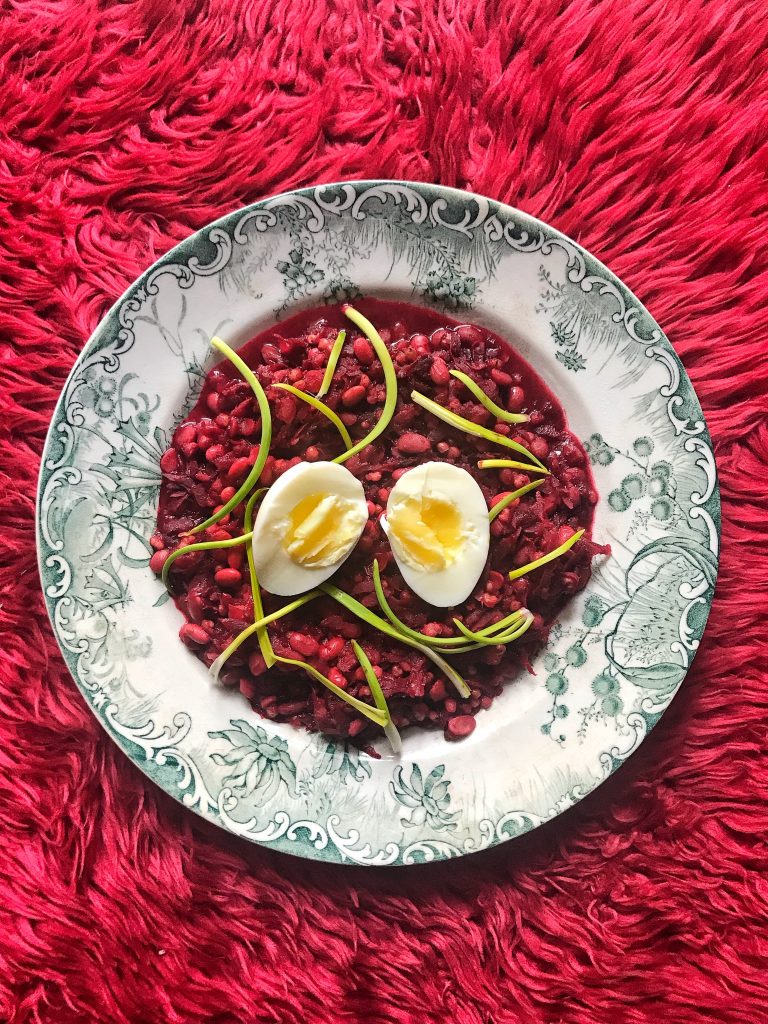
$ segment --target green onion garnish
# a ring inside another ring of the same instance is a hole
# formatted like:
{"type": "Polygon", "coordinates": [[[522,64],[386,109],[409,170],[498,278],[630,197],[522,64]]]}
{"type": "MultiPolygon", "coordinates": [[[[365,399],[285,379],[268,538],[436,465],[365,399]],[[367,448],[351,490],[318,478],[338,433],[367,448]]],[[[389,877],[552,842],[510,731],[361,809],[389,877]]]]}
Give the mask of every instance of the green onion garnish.
{"type": "Polygon", "coordinates": [[[370,321],[351,306],[345,306],[344,311],[345,315],[358,327],[371,343],[382,365],[384,371],[386,392],[385,403],[380,418],[370,432],[350,449],[332,461],[341,464],[373,442],[388,426],[394,414],[397,400],[397,379],[394,365],[386,345],[370,321]]]}
{"type": "Polygon", "coordinates": [[[314,408],[327,418],[337,429],[347,450],[352,448],[353,443],[350,435],[345,425],[335,411],[319,399],[287,383],[275,383],[273,387],[285,390],[314,408]]]}
{"type": "Polygon", "coordinates": [[[398,731],[394,724],[381,686],[370,661],[361,646],[353,639],[351,643],[356,656],[362,668],[368,685],[377,708],[386,715],[386,723],[384,727],[384,731],[395,754],[399,754],[402,749],[402,742],[398,731]]]}
{"type": "Polygon", "coordinates": [[[347,693],[310,664],[298,660],[275,655],[276,659],[281,663],[290,665],[304,670],[324,686],[359,712],[377,725],[385,729],[388,723],[388,711],[385,713],[377,707],[373,708],[357,698],[347,693]]]}
{"type": "Polygon", "coordinates": [[[270,408],[264,390],[253,372],[235,351],[219,338],[213,337],[210,344],[224,355],[240,372],[251,388],[258,402],[261,419],[261,431],[259,452],[256,460],[245,480],[232,497],[216,512],[202,523],[194,527],[190,532],[194,534],[200,532],[220,520],[239,504],[257,482],[262,472],[268,456],[272,433],[270,408]]]}
{"type": "Polygon", "coordinates": [[[446,654],[455,653],[449,648],[466,645],[463,637],[437,638],[429,636],[410,627],[397,616],[389,604],[383,590],[378,560],[376,559],[373,564],[373,579],[376,596],[380,607],[386,617],[396,630],[426,646],[444,648],[446,654]]]}
{"type": "Polygon", "coordinates": [[[386,620],[377,615],[355,599],[334,585],[329,583],[321,584],[320,589],[350,611],[356,616],[386,635],[418,650],[437,665],[448,678],[461,696],[465,698],[470,696],[470,690],[463,678],[448,662],[435,651],[423,644],[402,633],[386,620]]]}
{"type": "Polygon", "coordinates": [[[170,567],[177,558],[192,552],[214,550],[238,546],[252,540],[252,531],[240,536],[223,540],[202,542],[186,545],[170,553],[163,566],[161,576],[163,583],[167,586],[170,567]]]}
{"type": "MultiPolygon", "coordinates": [[[[226,661],[255,633],[264,628],[269,624],[296,610],[319,596],[319,591],[310,591],[274,612],[266,616],[262,615],[253,623],[240,632],[235,638],[210,666],[210,672],[217,678],[226,661]]],[[[276,660],[281,660],[276,654],[272,653],[276,660]]]]}
{"type": "MultiPolygon", "coordinates": [[[[249,545],[246,551],[250,578],[255,622],[264,617],[264,612],[260,589],[256,574],[254,557],[252,545],[249,545]]],[[[266,627],[262,626],[256,630],[260,651],[268,669],[275,664],[275,657],[266,627]]],[[[246,504],[244,515],[244,529],[247,531],[252,529],[253,521],[253,511],[255,504],[266,492],[269,488],[260,488],[253,493],[246,504]]]]}
{"type": "Polygon", "coordinates": [[[486,459],[478,461],[478,466],[479,469],[500,468],[510,468],[529,473],[536,473],[546,475],[550,475],[550,471],[539,466],[526,464],[518,461],[505,459],[486,459]]]}
{"type": "Polygon", "coordinates": [[[453,620],[456,626],[466,638],[475,642],[482,642],[493,645],[510,643],[524,634],[530,627],[534,620],[534,616],[522,609],[519,614],[523,622],[518,622],[513,628],[506,632],[490,638],[482,632],[475,632],[469,629],[457,619],[453,620]]]}
{"type": "Polygon", "coordinates": [[[334,373],[339,360],[346,336],[346,332],[342,329],[338,335],[329,355],[329,359],[317,397],[322,398],[329,391],[334,373]]]}
{"type": "Polygon", "coordinates": [[[497,420],[513,424],[529,422],[529,415],[512,413],[504,409],[488,397],[479,385],[466,374],[453,368],[449,374],[461,381],[482,405],[495,416],[497,420]]]}
{"type": "Polygon", "coordinates": [[[545,555],[519,568],[509,572],[509,579],[514,580],[543,565],[557,558],[572,548],[583,535],[586,530],[582,529],[574,534],[565,542],[552,551],[545,555]]]}
{"type": "Polygon", "coordinates": [[[518,451],[524,455],[534,464],[546,472],[546,467],[529,451],[522,445],[507,437],[471,421],[449,410],[415,390],[411,392],[411,397],[414,402],[446,423],[462,431],[489,441],[518,451]]]}
{"type": "MultiPolygon", "coordinates": [[[[307,663],[277,655],[272,648],[267,629],[268,624],[309,602],[319,595],[319,591],[311,591],[273,613],[265,616],[261,594],[255,569],[252,547],[250,544],[247,553],[254,607],[255,622],[242,631],[212,665],[210,670],[217,679],[223,665],[231,654],[255,632],[257,636],[261,653],[268,669],[278,662],[302,669],[342,699],[349,703],[367,717],[386,730],[386,725],[381,714],[349,695],[316,669],[307,663]]],[[[251,529],[255,502],[261,498],[268,488],[263,488],[256,491],[249,499],[245,508],[244,523],[246,529],[251,529]]]]}
{"type": "Polygon", "coordinates": [[[515,500],[541,485],[542,480],[537,480],[527,484],[512,492],[506,495],[490,509],[488,514],[489,522],[493,522],[498,515],[510,504],[515,500]]]}

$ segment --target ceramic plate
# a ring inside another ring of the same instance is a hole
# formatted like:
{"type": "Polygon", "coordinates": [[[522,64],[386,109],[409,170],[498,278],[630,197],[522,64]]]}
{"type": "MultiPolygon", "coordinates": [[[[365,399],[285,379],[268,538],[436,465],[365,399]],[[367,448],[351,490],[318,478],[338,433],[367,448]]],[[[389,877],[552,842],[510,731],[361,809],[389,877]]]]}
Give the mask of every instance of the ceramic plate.
{"type": "Polygon", "coordinates": [[[637,748],[669,704],[689,668],[708,616],[718,566],[719,494],[710,438],[693,387],[661,329],[621,282],[579,246],[532,217],[485,198],[438,186],[381,181],[338,184],[284,194],[231,214],[183,242],[135,282],[104,319],[78,359],[56,409],[45,449],[38,496],[38,559],[51,621],[67,664],[94,714],[129,757],[169,794],[234,834],[296,855],[363,865],[400,865],[466,855],[519,835],[556,816],[593,790],[637,748]],[[212,364],[208,339],[219,334],[236,345],[300,308],[355,298],[363,294],[433,306],[506,335],[553,389],[588,451],[600,496],[594,527],[595,540],[612,544],[612,557],[596,560],[591,585],[568,605],[530,674],[514,679],[464,743],[446,744],[441,732],[406,733],[402,757],[376,760],[329,739],[259,718],[239,694],[216,688],[200,662],[177,640],[182,619],[147,566],[160,482],[158,459],[212,364]]]}

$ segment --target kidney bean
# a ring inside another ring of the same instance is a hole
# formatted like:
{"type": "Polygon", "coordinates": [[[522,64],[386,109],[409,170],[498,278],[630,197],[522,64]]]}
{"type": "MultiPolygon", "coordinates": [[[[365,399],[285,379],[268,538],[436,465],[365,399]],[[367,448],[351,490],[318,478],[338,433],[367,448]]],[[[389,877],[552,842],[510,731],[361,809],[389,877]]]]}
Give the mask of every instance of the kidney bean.
{"type": "Polygon", "coordinates": [[[225,454],[225,449],[223,445],[217,443],[208,447],[205,452],[205,457],[207,461],[214,462],[225,454]]]}
{"type": "Polygon", "coordinates": [[[170,555],[170,551],[167,549],[157,550],[151,557],[149,563],[151,571],[157,575],[161,573],[165,563],[170,555]]]}
{"type": "Polygon", "coordinates": [[[244,548],[241,546],[226,550],[226,564],[232,569],[241,569],[246,556],[245,553],[244,548]]]}
{"type": "Polygon", "coordinates": [[[402,452],[408,454],[422,454],[430,450],[431,445],[429,439],[424,435],[413,432],[406,432],[399,437],[396,443],[396,447],[402,452]]]}
{"type": "Polygon", "coordinates": [[[459,740],[467,737],[476,729],[476,721],[474,717],[467,715],[463,715],[452,718],[448,721],[445,727],[445,738],[448,740],[459,740]]]}
{"type": "Polygon", "coordinates": [[[461,325],[456,330],[458,338],[463,342],[473,345],[480,345],[484,340],[483,332],[477,327],[473,325],[461,325]]]}
{"type": "Polygon", "coordinates": [[[200,625],[189,623],[185,623],[181,628],[179,632],[180,638],[184,644],[191,647],[207,645],[210,641],[210,637],[204,628],[200,625]]]}
{"type": "Polygon", "coordinates": [[[322,384],[324,373],[322,370],[307,370],[304,374],[305,389],[312,394],[316,394],[319,390],[322,384]]]}
{"type": "Polygon", "coordinates": [[[355,356],[360,363],[367,366],[374,362],[375,354],[373,348],[367,338],[363,337],[357,337],[353,344],[353,351],[355,356]]]}
{"type": "Polygon", "coordinates": [[[181,426],[177,429],[174,439],[175,444],[180,446],[192,442],[194,442],[197,434],[197,424],[189,423],[181,426]]]}
{"type": "Polygon", "coordinates": [[[351,408],[357,405],[362,401],[366,394],[366,388],[362,385],[357,385],[346,388],[342,395],[342,403],[347,408],[351,408]]]}
{"type": "Polygon", "coordinates": [[[334,667],[330,669],[327,675],[328,679],[342,689],[347,689],[348,683],[346,677],[338,670],[340,669],[334,667]]]}
{"type": "Polygon", "coordinates": [[[514,386],[510,388],[507,401],[507,407],[512,413],[521,411],[525,401],[525,392],[518,386],[514,386]]]}
{"type": "Polygon", "coordinates": [[[430,686],[428,693],[431,699],[436,702],[440,702],[444,700],[447,692],[444,680],[439,678],[430,686]]]}
{"type": "Polygon", "coordinates": [[[194,590],[189,590],[187,597],[187,612],[191,619],[196,623],[201,623],[205,616],[205,606],[202,598],[198,592],[194,590]]]}
{"type": "Polygon", "coordinates": [[[218,412],[220,404],[220,396],[217,392],[213,391],[206,396],[206,404],[209,410],[214,413],[218,412]]]}
{"type": "Polygon", "coordinates": [[[242,581],[242,576],[239,570],[231,567],[225,567],[217,570],[214,575],[214,579],[217,585],[223,588],[230,589],[239,586],[242,581]]]}
{"type": "Polygon", "coordinates": [[[233,481],[239,481],[245,478],[252,466],[248,457],[239,457],[232,463],[227,472],[227,479],[233,481]]]}
{"type": "Polygon", "coordinates": [[[288,632],[288,642],[293,649],[306,657],[312,657],[318,653],[319,645],[317,641],[306,633],[296,632],[288,632]]]}
{"type": "Polygon", "coordinates": [[[328,639],[321,645],[319,653],[321,658],[325,661],[333,661],[340,655],[344,648],[345,642],[341,636],[333,636],[328,639]]]}
{"type": "Polygon", "coordinates": [[[493,381],[500,386],[510,386],[513,382],[511,375],[497,368],[492,368],[490,374],[493,381]]]}
{"type": "Polygon", "coordinates": [[[163,473],[171,473],[177,470],[179,461],[177,451],[173,448],[168,448],[160,458],[160,468],[163,473]]]}

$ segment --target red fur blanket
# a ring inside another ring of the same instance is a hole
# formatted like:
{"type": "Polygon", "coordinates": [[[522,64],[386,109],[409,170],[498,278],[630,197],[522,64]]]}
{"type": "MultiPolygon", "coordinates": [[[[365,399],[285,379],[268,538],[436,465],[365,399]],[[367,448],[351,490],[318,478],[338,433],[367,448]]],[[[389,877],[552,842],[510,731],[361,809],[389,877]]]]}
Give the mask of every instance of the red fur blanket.
{"type": "Polygon", "coordinates": [[[129,1024],[279,1022],[636,1024],[768,1021],[768,893],[766,720],[768,715],[767,563],[768,441],[766,174],[768,159],[768,23],[761,0],[326,0],[0,0],[0,1021],[129,1024]],[[323,867],[247,846],[202,823],[152,786],[109,741],[86,708],[57,654],[41,598],[34,554],[33,506],[40,451],[55,399],[81,346],[113,300],[148,263],[178,240],[225,211],[283,189],[322,181],[378,176],[439,181],[510,201],[578,239],[629,283],[665,327],[695,381],[716,442],[724,504],[723,558],[716,601],[696,665],[668,714],[629,764],[579,807],[525,838],[465,861],[391,872],[323,867]]]}

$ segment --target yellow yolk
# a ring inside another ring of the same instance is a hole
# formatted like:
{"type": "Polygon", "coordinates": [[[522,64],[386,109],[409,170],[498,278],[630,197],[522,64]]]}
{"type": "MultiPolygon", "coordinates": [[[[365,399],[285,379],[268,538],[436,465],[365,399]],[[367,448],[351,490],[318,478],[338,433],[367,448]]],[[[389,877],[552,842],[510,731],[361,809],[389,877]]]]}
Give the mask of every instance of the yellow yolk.
{"type": "Polygon", "coordinates": [[[390,537],[397,549],[401,559],[412,568],[433,572],[443,570],[453,563],[462,547],[465,537],[462,527],[462,518],[457,507],[453,503],[441,498],[423,497],[409,497],[396,505],[388,514],[387,519],[390,537]]]}
{"type": "Polygon", "coordinates": [[[306,568],[320,568],[330,566],[344,557],[359,538],[361,527],[365,520],[358,506],[353,502],[335,494],[314,493],[306,496],[293,507],[289,517],[289,527],[282,540],[282,547],[294,563],[306,568]]]}

